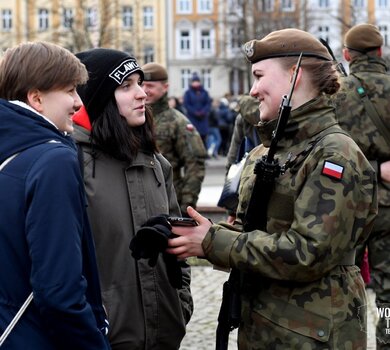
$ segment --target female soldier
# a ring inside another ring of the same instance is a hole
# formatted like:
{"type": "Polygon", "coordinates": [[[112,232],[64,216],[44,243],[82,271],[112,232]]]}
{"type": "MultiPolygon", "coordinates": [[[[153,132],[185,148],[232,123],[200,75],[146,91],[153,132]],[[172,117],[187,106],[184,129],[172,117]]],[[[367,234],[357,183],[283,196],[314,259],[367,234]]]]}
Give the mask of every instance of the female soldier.
{"type": "MultiPolygon", "coordinates": [[[[76,54],[87,69],[91,80],[79,90],[84,105],[74,118],[75,126],[75,138],[83,152],[84,176],[88,201],[88,210],[96,245],[99,272],[101,277],[103,302],[106,307],[110,324],[109,337],[112,349],[178,349],[192,312],[192,301],[190,291],[189,267],[183,261],[180,279],[182,287],[174,288],[169,279],[171,265],[166,264],[166,256],[156,256],[156,261],[134,260],[129,249],[129,244],[134,235],[150,216],[161,214],[176,215],[180,213],[172,183],[172,170],[168,161],[157,152],[152,129],[152,115],[145,108],[146,95],[141,86],[143,73],[136,60],[123,52],[109,49],[98,48],[76,54]]],[[[151,238],[148,242],[152,248],[156,243],[151,238]]]]}
{"type": "Polygon", "coordinates": [[[358,269],[354,264],[354,251],[357,244],[367,238],[377,211],[375,173],[358,147],[337,125],[329,96],[339,89],[338,77],[332,65],[332,59],[324,46],[309,33],[294,29],[285,29],[271,33],[261,40],[252,40],[245,45],[245,53],[252,66],[254,81],[250,94],[259,100],[261,121],[258,126],[263,144],[252,151],[241,178],[240,198],[235,225],[222,224],[214,225],[190,207],[188,212],[200,225],[193,228],[174,228],[173,232],[181,236],[170,240],[170,252],[181,258],[193,255],[204,256],[213,264],[238,270],[241,276],[241,322],[239,328],[238,341],[240,349],[366,349],[366,299],[364,285],[358,269]],[[254,168],[256,160],[266,153],[276,124],[281,97],[289,93],[296,68],[297,72],[295,88],[292,98],[292,112],[283,136],[278,145],[275,156],[282,164],[291,155],[287,170],[277,178],[268,204],[266,229],[245,230],[246,212],[255,179],[254,168]],[[303,55],[301,68],[296,67],[298,56],[303,55]]]}

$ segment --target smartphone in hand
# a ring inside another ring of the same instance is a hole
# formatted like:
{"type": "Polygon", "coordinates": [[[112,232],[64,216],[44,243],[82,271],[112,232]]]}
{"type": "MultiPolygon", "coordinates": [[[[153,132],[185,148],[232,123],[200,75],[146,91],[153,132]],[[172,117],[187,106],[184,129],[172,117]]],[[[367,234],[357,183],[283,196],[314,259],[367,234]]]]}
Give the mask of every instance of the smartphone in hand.
{"type": "Polygon", "coordinates": [[[168,217],[168,222],[173,226],[197,226],[198,224],[194,219],[185,217],[168,217]]]}

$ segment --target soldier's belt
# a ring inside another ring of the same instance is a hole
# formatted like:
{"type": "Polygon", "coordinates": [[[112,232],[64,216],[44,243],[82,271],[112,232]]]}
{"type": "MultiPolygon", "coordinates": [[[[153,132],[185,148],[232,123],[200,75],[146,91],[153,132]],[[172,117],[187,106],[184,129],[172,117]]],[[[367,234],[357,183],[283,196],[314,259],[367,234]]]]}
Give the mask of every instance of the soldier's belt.
{"type": "Polygon", "coordinates": [[[355,265],[355,255],[356,251],[354,250],[349,252],[348,252],[341,261],[338,265],[355,265]]]}

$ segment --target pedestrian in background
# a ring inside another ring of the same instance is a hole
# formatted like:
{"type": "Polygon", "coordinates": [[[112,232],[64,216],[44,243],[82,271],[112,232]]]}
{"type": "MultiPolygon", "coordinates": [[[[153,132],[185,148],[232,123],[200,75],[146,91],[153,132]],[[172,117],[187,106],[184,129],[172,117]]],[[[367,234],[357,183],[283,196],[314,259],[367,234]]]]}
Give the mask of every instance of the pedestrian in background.
{"type": "MultiPolygon", "coordinates": [[[[102,293],[110,323],[109,337],[112,348],[117,350],[140,349],[178,349],[185,334],[185,328],[192,314],[192,300],[190,292],[190,268],[184,261],[179,263],[163,254],[157,254],[152,262],[131,254],[129,243],[135,244],[134,237],[142,239],[138,234],[145,225],[148,218],[162,214],[180,216],[180,211],[173,186],[172,169],[168,161],[158,152],[153,132],[153,118],[151,112],[145,107],[146,95],[141,86],[144,75],[135,58],[121,51],[101,48],[81,52],[76,55],[85,64],[90,76],[86,85],[81,86],[80,93],[84,105],[75,116],[75,138],[82,151],[85,184],[88,202],[88,211],[95,239],[99,270],[102,283],[102,293]],[[171,284],[172,273],[179,279],[180,287],[171,284]]],[[[152,225],[146,249],[156,249],[167,240],[163,230],[152,225]]]]}
{"type": "Polygon", "coordinates": [[[259,40],[252,40],[244,45],[245,55],[251,63],[254,81],[250,94],[261,102],[259,130],[262,143],[251,152],[242,173],[237,219],[234,224],[213,224],[190,207],[187,212],[200,224],[192,228],[174,228],[173,233],[179,236],[170,240],[168,252],[177,254],[179,258],[194,256],[206,257],[211,263],[224,268],[232,268],[239,273],[241,304],[241,320],[238,332],[238,348],[243,349],[367,349],[367,302],[364,283],[354,257],[355,248],[367,239],[377,212],[377,189],[375,172],[357,145],[338,125],[330,98],[339,88],[338,77],[329,52],[312,34],[296,29],[285,29],[273,32],[259,40]],[[289,94],[295,70],[296,82],[291,102],[292,112],[273,159],[279,159],[285,171],[276,178],[266,212],[258,215],[265,218],[264,229],[245,229],[248,225],[246,213],[253,191],[255,179],[254,168],[257,160],[267,153],[277,118],[282,96],[289,94]],[[296,67],[299,54],[302,56],[301,68],[296,67]]]}
{"type": "MultiPolygon", "coordinates": [[[[238,114],[235,120],[233,132],[227,156],[225,182],[230,180],[227,177],[231,165],[239,163],[254,147],[260,145],[260,139],[256,127],[260,120],[259,115],[259,103],[257,99],[249,95],[243,95],[238,100],[238,106],[237,110],[238,114]]],[[[227,222],[232,223],[235,221],[238,202],[238,192],[234,207],[229,206],[229,208],[225,207],[228,215],[227,222]]]]}
{"type": "Polygon", "coordinates": [[[206,141],[208,158],[218,158],[220,148],[222,140],[221,134],[219,128],[219,121],[217,109],[219,104],[218,100],[212,100],[212,105],[209,116],[209,129],[206,141]]]}
{"type": "Polygon", "coordinates": [[[159,150],[168,160],[171,164],[173,169],[173,181],[181,211],[185,216],[187,206],[196,207],[201,187],[205,174],[205,167],[206,151],[201,138],[198,132],[185,115],[184,115],[177,110],[169,107],[167,94],[169,86],[167,70],[161,65],[154,62],[145,64],[142,68],[144,75],[144,80],[142,86],[146,94],[146,104],[152,107],[155,128],[156,140],[159,150]]]}
{"type": "MultiPolygon", "coordinates": [[[[388,73],[388,67],[382,57],[383,38],[376,26],[369,24],[360,24],[351,28],[345,35],[343,54],[344,58],[349,64],[349,76],[341,78],[341,90],[335,97],[337,116],[340,126],[349,133],[359,146],[378,174],[378,194],[379,212],[371,233],[366,242],[359,247],[356,262],[361,267],[366,245],[368,249],[369,266],[371,270],[372,286],[376,294],[376,301],[377,307],[389,308],[390,302],[390,261],[388,251],[390,244],[390,115],[390,77],[388,73]]],[[[376,331],[377,349],[388,349],[390,345],[390,335],[386,334],[386,317],[378,318],[376,331]]]]}
{"type": "Polygon", "coordinates": [[[191,79],[190,87],[185,91],[183,98],[183,105],[187,112],[187,115],[189,119],[198,131],[204,143],[205,147],[208,147],[206,142],[208,133],[209,117],[211,106],[212,101],[207,90],[203,86],[198,75],[194,73],[191,79]]]}
{"type": "Polygon", "coordinates": [[[32,291],[33,299],[3,344],[3,349],[37,349],[41,350],[76,349],[108,349],[106,316],[102,305],[94,245],[86,211],[85,193],[74,142],[69,135],[73,130],[71,116],[81,107],[81,101],[76,91],[76,85],[84,82],[89,78],[86,69],[74,55],[62,47],[47,42],[21,43],[5,51],[0,63],[0,196],[0,333],[2,334],[32,291]]]}
{"type": "Polygon", "coordinates": [[[221,144],[219,152],[222,156],[226,156],[228,152],[232,135],[234,123],[235,121],[236,115],[234,111],[230,109],[228,99],[223,96],[220,100],[215,112],[217,116],[218,122],[218,126],[220,131],[221,137],[221,144]]]}
{"type": "Polygon", "coordinates": [[[187,112],[183,105],[182,101],[182,97],[181,99],[177,97],[173,96],[172,96],[168,98],[168,104],[170,108],[174,108],[186,116],[187,116],[187,112]]]}

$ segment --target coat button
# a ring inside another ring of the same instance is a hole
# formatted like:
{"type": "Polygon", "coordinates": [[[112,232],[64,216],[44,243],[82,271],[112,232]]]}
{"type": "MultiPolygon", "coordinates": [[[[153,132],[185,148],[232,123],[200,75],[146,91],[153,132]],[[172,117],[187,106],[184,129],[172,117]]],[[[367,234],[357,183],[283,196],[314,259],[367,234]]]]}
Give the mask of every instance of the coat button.
{"type": "Polygon", "coordinates": [[[317,333],[319,337],[323,337],[325,334],[324,330],[318,330],[318,333],[317,333]]]}
{"type": "Polygon", "coordinates": [[[150,163],[153,167],[154,163],[155,165],[154,161],[150,161],[150,163]]]}

